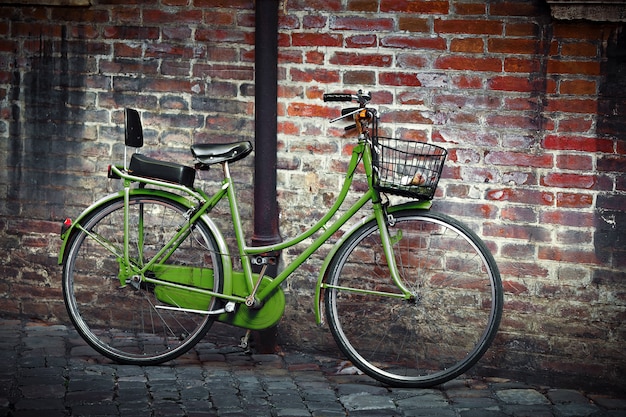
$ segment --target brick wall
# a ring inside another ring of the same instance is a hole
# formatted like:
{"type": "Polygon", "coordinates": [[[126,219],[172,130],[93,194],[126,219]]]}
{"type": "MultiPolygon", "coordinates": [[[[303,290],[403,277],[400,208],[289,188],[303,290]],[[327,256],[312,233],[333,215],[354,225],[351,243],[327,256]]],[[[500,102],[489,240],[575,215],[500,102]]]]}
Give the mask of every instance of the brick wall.
{"type": "MultiPolygon", "coordinates": [[[[544,1],[285,0],[280,7],[279,62],[279,138],[278,183],[282,236],[289,237],[313,223],[336,194],[353,137],[327,122],[340,108],[321,102],[322,93],[369,88],[382,114],[383,129],[386,135],[434,141],[451,151],[434,207],[467,221],[487,242],[500,266],[506,291],[505,313],[500,333],[482,365],[493,373],[535,376],[543,382],[555,379],[575,385],[624,387],[623,344],[626,338],[625,170],[626,104],[624,99],[626,34],[622,24],[554,21],[544,1]]],[[[122,157],[122,109],[127,106],[141,110],[146,136],[146,153],[191,164],[190,143],[254,138],[254,8],[252,1],[156,0],[122,4],[96,0],[90,8],[0,7],[0,159],[6,168],[0,171],[0,243],[0,313],[67,322],[60,291],[60,269],[56,264],[60,220],[77,214],[92,201],[120,185],[105,178],[106,165],[122,157]]],[[[281,344],[318,349],[334,349],[327,333],[314,326],[312,290],[325,249],[290,280],[286,288],[289,305],[280,326],[281,344]]],[[[252,163],[252,159],[235,164],[244,214],[251,231],[252,163]]],[[[215,186],[216,173],[203,177],[206,188],[215,186]]]]}

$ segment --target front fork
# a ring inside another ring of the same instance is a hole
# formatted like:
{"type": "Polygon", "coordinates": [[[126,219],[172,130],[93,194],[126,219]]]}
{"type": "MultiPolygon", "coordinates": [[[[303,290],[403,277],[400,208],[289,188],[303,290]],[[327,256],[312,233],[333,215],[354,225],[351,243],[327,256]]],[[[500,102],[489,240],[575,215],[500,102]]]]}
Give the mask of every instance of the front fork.
{"type": "Polygon", "coordinates": [[[392,247],[402,239],[402,230],[398,229],[396,234],[393,237],[390,233],[389,228],[395,226],[396,220],[394,216],[387,211],[388,204],[378,203],[374,203],[374,211],[380,234],[383,250],[387,263],[391,277],[398,288],[404,295],[405,299],[410,300],[414,298],[414,294],[404,285],[404,280],[398,268],[394,251],[392,247]]]}

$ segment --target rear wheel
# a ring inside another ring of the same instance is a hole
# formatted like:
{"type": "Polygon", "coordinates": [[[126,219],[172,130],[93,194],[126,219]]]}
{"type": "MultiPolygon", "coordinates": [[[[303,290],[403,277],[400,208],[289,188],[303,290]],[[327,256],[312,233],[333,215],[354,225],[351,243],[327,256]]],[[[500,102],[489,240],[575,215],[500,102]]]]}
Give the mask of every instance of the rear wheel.
{"type": "MultiPolygon", "coordinates": [[[[140,276],[127,271],[123,258],[124,236],[124,202],[121,197],[97,209],[77,229],[69,244],[63,270],[63,294],[68,313],[79,334],[98,352],[117,362],[144,365],[162,363],[181,355],[197,343],[207,333],[215,316],[180,311],[180,307],[206,311],[214,309],[220,301],[212,297],[145,281],[146,277],[160,279],[185,286],[198,286],[218,293],[222,287],[222,266],[214,235],[204,222],[198,221],[188,234],[181,236],[179,243],[164,263],[140,276]]],[[[129,245],[131,264],[137,269],[145,265],[177,232],[180,226],[187,222],[186,213],[188,208],[165,197],[157,196],[131,195],[129,207],[129,245]]]]}
{"type": "Polygon", "coordinates": [[[405,210],[393,214],[396,222],[388,227],[402,283],[413,294],[410,300],[392,296],[401,294],[391,277],[383,251],[379,230],[375,220],[365,224],[344,242],[332,260],[325,282],[325,307],[330,329],[338,345],[346,356],[363,372],[389,385],[409,387],[428,387],[451,380],[471,368],[483,355],[496,335],[502,313],[503,293],[498,267],[485,244],[468,227],[448,216],[427,211],[405,210]]]}

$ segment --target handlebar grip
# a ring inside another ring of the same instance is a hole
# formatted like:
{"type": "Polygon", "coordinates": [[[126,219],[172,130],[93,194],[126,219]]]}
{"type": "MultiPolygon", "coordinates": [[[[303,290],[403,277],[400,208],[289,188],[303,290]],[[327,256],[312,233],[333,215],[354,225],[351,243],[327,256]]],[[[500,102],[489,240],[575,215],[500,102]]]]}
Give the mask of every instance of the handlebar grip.
{"type": "Polygon", "coordinates": [[[338,101],[343,102],[348,102],[352,101],[353,97],[351,94],[335,93],[330,93],[328,94],[324,94],[323,97],[324,102],[338,101]]]}

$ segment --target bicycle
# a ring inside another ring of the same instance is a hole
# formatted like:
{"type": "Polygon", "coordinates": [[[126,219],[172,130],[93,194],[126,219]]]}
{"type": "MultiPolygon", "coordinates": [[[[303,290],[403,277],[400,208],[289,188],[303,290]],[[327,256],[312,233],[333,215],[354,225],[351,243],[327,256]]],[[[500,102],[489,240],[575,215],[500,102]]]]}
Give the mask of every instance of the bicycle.
{"type": "Polygon", "coordinates": [[[359,106],[343,110],[339,119],[352,117],[358,134],[341,191],[328,213],[307,231],[282,243],[257,247],[247,246],[229,166],[253,152],[251,142],[191,145],[196,167],[150,158],[137,151],[144,145],[140,114],[134,109],[125,109],[125,144],[124,165],[110,165],[107,177],[123,181],[123,189],[92,204],[78,218],[64,220],[59,263],[63,265],[62,289],[67,311],[79,334],[99,353],[119,363],[141,365],[159,364],[178,357],[202,339],[216,320],[249,330],[264,330],[277,324],[284,312],[285,297],[280,285],[305,261],[368,203],[370,212],[342,235],[325,259],[317,281],[315,293],[315,313],[318,324],[325,317],[338,347],[360,371],[390,386],[425,387],[441,384],[466,372],[483,356],[496,335],[502,314],[503,294],[498,267],[486,245],[471,229],[451,217],[429,210],[447,154],[445,149],[429,143],[378,137],[378,112],[368,105],[372,96],[359,90],[357,94],[324,94],[324,101],[356,102],[359,106]],[[228,201],[238,253],[231,255],[223,235],[208,214],[223,198],[228,201]],[[273,278],[264,273],[274,258],[268,255],[303,242],[317,233],[316,239],[273,278]],[[193,186],[196,172],[218,165],[223,169],[222,185],[212,196],[193,186]],[[359,165],[363,167],[369,189],[333,222],[349,191],[359,165]],[[399,205],[389,204],[390,193],[414,199],[399,205]],[[233,258],[239,258],[242,270],[234,270],[233,258]],[[262,268],[254,274],[253,264],[262,268]]]}

